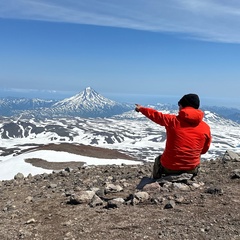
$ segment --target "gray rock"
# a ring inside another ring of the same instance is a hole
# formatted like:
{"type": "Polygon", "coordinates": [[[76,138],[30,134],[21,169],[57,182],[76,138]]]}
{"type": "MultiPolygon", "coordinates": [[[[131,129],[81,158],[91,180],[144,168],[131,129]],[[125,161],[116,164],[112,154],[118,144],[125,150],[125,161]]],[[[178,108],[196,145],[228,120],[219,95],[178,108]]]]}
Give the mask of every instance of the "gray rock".
{"type": "Polygon", "coordinates": [[[115,185],[111,183],[106,183],[105,192],[106,194],[111,193],[115,193],[123,191],[123,188],[119,185],[115,185]]]}
{"type": "Polygon", "coordinates": [[[193,182],[192,184],[191,182],[191,187],[193,190],[196,189],[200,188],[205,185],[204,184],[203,182],[193,182]]]}
{"type": "Polygon", "coordinates": [[[181,173],[183,174],[178,174],[170,175],[163,177],[157,180],[157,182],[161,183],[170,182],[185,182],[185,183],[190,180],[192,179],[193,175],[194,174],[185,173],[181,173]]]}
{"type": "Polygon", "coordinates": [[[240,157],[239,153],[234,152],[229,150],[227,150],[223,156],[222,159],[223,162],[232,161],[240,161],[240,157]]]}
{"type": "Polygon", "coordinates": [[[25,203],[29,203],[33,201],[33,197],[29,196],[25,199],[25,203]]]}
{"type": "Polygon", "coordinates": [[[231,176],[232,179],[240,178],[240,169],[236,169],[232,171],[231,176]]]}
{"type": "Polygon", "coordinates": [[[70,200],[69,203],[72,204],[81,204],[85,203],[89,204],[90,203],[92,199],[95,194],[95,192],[91,191],[82,191],[75,194],[74,194],[70,196],[70,200]]]}
{"type": "Polygon", "coordinates": [[[146,192],[143,191],[135,193],[134,198],[136,198],[139,202],[143,202],[149,199],[149,194],[146,192]]]}
{"type": "Polygon", "coordinates": [[[167,199],[165,197],[161,196],[157,195],[159,194],[154,194],[151,198],[151,202],[157,204],[161,204],[167,199]]]}
{"type": "Polygon", "coordinates": [[[72,168],[68,167],[64,169],[66,172],[72,172],[74,170],[72,168]]]}
{"type": "Polygon", "coordinates": [[[50,183],[48,186],[48,188],[57,188],[58,185],[53,183],[50,183]]]}
{"type": "Polygon", "coordinates": [[[36,223],[36,220],[33,218],[30,219],[25,222],[25,224],[29,224],[36,223]]]}
{"type": "Polygon", "coordinates": [[[10,203],[9,203],[4,207],[3,211],[11,211],[16,209],[16,206],[14,204],[10,203]]]}
{"type": "Polygon", "coordinates": [[[124,199],[120,198],[114,198],[116,199],[109,200],[107,203],[106,209],[107,208],[118,208],[122,206],[125,202],[124,199]]]}
{"type": "Polygon", "coordinates": [[[24,175],[21,173],[17,173],[14,177],[15,180],[20,180],[24,179],[24,175]]]}
{"type": "Polygon", "coordinates": [[[174,200],[171,200],[167,203],[166,204],[164,207],[164,209],[168,209],[173,208],[177,205],[176,204],[174,200]]]}
{"type": "Polygon", "coordinates": [[[102,188],[98,188],[100,189],[95,192],[97,196],[101,197],[99,198],[104,198],[105,194],[105,190],[102,188]]]}
{"type": "Polygon", "coordinates": [[[187,185],[183,183],[179,183],[175,182],[172,184],[173,189],[177,189],[183,191],[189,191],[190,189],[191,188],[187,185]]]}
{"type": "Polygon", "coordinates": [[[150,192],[159,192],[161,188],[161,187],[158,182],[152,182],[154,183],[147,184],[143,187],[143,191],[150,192]]]}
{"type": "Polygon", "coordinates": [[[32,177],[34,176],[30,173],[31,174],[28,174],[27,178],[30,179],[34,178],[32,177]]]}
{"type": "Polygon", "coordinates": [[[113,200],[122,204],[126,202],[125,201],[123,198],[114,198],[113,200]]]}
{"type": "Polygon", "coordinates": [[[221,188],[215,187],[211,187],[209,188],[204,192],[211,194],[222,195],[223,194],[223,190],[221,188]]]}
{"type": "Polygon", "coordinates": [[[165,183],[164,181],[163,188],[169,189],[172,188],[173,183],[168,181],[166,181],[165,183]]]}
{"type": "Polygon", "coordinates": [[[180,195],[175,195],[175,202],[178,203],[183,203],[184,201],[184,197],[180,195]]]}
{"type": "Polygon", "coordinates": [[[104,204],[103,200],[95,194],[91,200],[90,204],[88,204],[92,207],[100,206],[104,204]]]}

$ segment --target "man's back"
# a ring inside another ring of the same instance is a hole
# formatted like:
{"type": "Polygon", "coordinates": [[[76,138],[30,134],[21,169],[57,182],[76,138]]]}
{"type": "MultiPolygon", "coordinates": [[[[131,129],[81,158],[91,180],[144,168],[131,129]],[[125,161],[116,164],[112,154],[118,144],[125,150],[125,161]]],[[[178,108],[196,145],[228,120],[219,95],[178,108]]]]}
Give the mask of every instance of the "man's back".
{"type": "Polygon", "coordinates": [[[136,105],[135,111],[140,112],[153,121],[158,124],[165,127],[167,136],[166,145],[165,149],[161,157],[156,158],[155,160],[153,172],[156,177],[161,175],[164,171],[172,170],[175,172],[182,172],[197,169],[200,163],[200,155],[206,153],[210,146],[211,140],[211,135],[210,128],[203,120],[204,113],[198,109],[200,105],[200,100],[197,94],[185,94],[178,102],[179,108],[179,113],[177,116],[172,114],[164,114],[154,109],[143,107],[137,103],[136,105]]]}
{"type": "Polygon", "coordinates": [[[206,123],[202,121],[203,117],[203,111],[189,107],[186,107],[180,111],[178,116],[172,117],[167,126],[165,126],[167,133],[167,138],[166,147],[163,153],[161,160],[162,165],[166,168],[173,170],[188,170],[193,169],[200,164],[200,155],[206,152],[209,148],[211,139],[210,128],[206,123]]]}

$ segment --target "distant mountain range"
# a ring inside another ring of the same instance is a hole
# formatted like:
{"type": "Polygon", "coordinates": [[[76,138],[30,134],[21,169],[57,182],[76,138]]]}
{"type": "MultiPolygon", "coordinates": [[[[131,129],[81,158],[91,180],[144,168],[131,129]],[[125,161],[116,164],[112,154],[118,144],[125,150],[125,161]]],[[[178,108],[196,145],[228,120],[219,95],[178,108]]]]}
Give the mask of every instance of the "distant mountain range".
{"type": "Polygon", "coordinates": [[[207,110],[215,113],[222,117],[226,118],[224,119],[229,119],[238,123],[240,123],[240,109],[234,108],[228,107],[230,108],[225,107],[213,106],[207,106],[203,108],[207,110]]]}
{"type": "Polygon", "coordinates": [[[4,98],[0,98],[0,115],[5,116],[12,116],[17,114],[23,111],[30,110],[28,111],[44,108],[49,108],[57,101],[51,100],[47,100],[32,98],[34,99],[22,98],[6,97],[4,98]]]}
{"type": "MultiPolygon", "coordinates": [[[[94,117],[92,118],[101,117],[110,117],[116,115],[118,115],[133,109],[135,107],[131,104],[117,102],[104,97],[98,93],[90,87],[88,87],[81,92],[69,98],[62,100],[47,100],[35,98],[30,99],[26,98],[16,98],[10,97],[0,98],[0,116],[11,117],[15,117],[32,118],[32,117],[40,119],[59,117],[81,117],[85,118],[94,117]]],[[[210,111],[215,113],[222,117],[232,120],[236,122],[240,123],[240,109],[212,106],[205,106],[201,109],[210,111]]],[[[156,109],[167,110],[177,110],[177,106],[161,103],[163,104],[157,104],[154,106],[156,109]]]]}
{"type": "Polygon", "coordinates": [[[25,118],[33,118],[31,117],[40,118],[67,117],[74,116],[87,118],[90,117],[108,117],[122,113],[128,111],[134,107],[129,104],[119,103],[104,97],[88,86],[86,89],[78,94],[60,101],[52,100],[35,99],[19,98],[4,98],[0,99],[0,115],[8,117],[15,116],[21,116],[25,118]]]}

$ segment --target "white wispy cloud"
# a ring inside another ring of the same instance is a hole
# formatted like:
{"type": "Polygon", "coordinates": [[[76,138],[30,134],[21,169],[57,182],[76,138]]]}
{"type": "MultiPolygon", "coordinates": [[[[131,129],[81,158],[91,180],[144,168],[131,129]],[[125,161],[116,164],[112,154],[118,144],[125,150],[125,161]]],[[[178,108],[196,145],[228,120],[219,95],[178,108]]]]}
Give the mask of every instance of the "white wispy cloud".
{"type": "Polygon", "coordinates": [[[240,24],[240,1],[236,0],[166,0],[95,0],[5,0],[1,0],[0,5],[0,18],[6,18],[23,19],[75,23],[128,28],[148,31],[171,32],[182,33],[189,37],[193,37],[199,39],[219,42],[240,43],[240,34],[239,30],[240,24]]]}

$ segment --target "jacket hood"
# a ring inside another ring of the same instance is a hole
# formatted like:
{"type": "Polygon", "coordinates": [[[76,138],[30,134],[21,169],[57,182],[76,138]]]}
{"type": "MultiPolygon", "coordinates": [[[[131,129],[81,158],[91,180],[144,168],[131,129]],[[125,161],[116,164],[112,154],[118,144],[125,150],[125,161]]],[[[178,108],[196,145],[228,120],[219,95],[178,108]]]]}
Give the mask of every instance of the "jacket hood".
{"type": "Polygon", "coordinates": [[[183,121],[187,122],[191,124],[197,125],[203,120],[204,114],[202,110],[201,112],[201,110],[190,107],[186,107],[182,109],[179,112],[178,118],[182,121],[183,121]]]}

